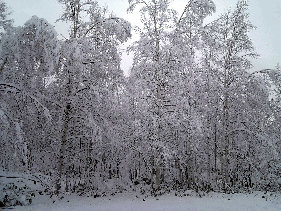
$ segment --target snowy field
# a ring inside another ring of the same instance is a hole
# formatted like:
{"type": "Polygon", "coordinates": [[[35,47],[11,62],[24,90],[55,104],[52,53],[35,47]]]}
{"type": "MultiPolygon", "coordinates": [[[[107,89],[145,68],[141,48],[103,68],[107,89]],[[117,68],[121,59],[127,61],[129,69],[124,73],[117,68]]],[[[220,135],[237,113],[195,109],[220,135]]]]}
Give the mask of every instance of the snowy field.
{"type": "Polygon", "coordinates": [[[250,211],[281,211],[281,194],[270,193],[266,194],[260,192],[256,192],[251,194],[236,194],[228,195],[217,193],[211,193],[201,198],[197,196],[188,196],[178,197],[173,194],[162,196],[158,198],[145,198],[137,197],[133,194],[125,194],[112,197],[95,198],[87,197],[68,196],[61,200],[56,200],[43,197],[35,199],[32,205],[24,207],[15,207],[15,210],[28,211],[26,210],[47,211],[51,210],[58,211],[101,211],[206,211],[250,211]]]}
{"type": "Polygon", "coordinates": [[[200,193],[201,197],[194,191],[186,191],[179,196],[179,193],[175,194],[175,192],[154,198],[141,195],[139,191],[120,193],[113,196],[109,196],[96,198],[92,197],[72,195],[57,196],[50,197],[50,195],[44,195],[44,186],[42,186],[38,183],[34,184],[34,179],[43,181],[47,179],[39,175],[35,177],[31,175],[19,174],[14,173],[10,174],[0,171],[0,175],[5,175],[5,177],[0,177],[0,200],[7,194],[13,196],[12,192],[15,191],[17,193],[17,197],[22,202],[26,201],[28,195],[26,193],[33,192],[33,196],[29,195],[32,200],[32,205],[23,206],[9,207],[2,210],[37,211],[206,211],[277,211],[281,211],[281,193],[269,193],[260,192],[234,194],[230,194],[216,193],[212,192],[207,194],[200,193]],[[18,188],[11,190],[2,189],[10,184],[14,184],[18,188]]]}

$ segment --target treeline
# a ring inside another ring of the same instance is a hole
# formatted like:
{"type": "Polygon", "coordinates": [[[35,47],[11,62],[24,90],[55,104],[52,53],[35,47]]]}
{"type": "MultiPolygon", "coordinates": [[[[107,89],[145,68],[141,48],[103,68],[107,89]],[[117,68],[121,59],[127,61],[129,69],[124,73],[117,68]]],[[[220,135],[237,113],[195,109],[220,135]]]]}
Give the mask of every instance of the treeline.
{"type": "Polygon", "coordinates": [[[128,21],[114,16],[92,0],[58,0],[65,8],[59,20],[70,23],[69,38],[59,39],[54,27],[45,20],[34,16],[21,27],[13,27],[8,15],[6,3],[0,2],[1,33],[0,50],[0,150],[0,166],[3,171],[35,173],[48,176],[51,189],[57,193],[66,191],[90,193],[106,193],[112,190],[123,190],[135,187],[144,187],[154,195],[171,190],[183,190],[190,189],[206,191],[212,190],[230,192],[249,190],[281,191],[281,74],[280,65],[273,69],[259,70],[251,73],[251,62],[257,55],[248,34],[254,27],[249,21],[246,1],[239,1],[235,9],[224,14],[212,22],[206,23],[205,18],[215,12],[215,6],[212,0],[190,0],[180,15],[171,8],[169,0],[129,0],[129,12],[140,11],[142,23],[136,30],[140,37],[128,50],[134,53],[134,61],[130,76],[126,78],[120,68],[121,57],[117,47],[131,38],[131,27],[128,21]]]}

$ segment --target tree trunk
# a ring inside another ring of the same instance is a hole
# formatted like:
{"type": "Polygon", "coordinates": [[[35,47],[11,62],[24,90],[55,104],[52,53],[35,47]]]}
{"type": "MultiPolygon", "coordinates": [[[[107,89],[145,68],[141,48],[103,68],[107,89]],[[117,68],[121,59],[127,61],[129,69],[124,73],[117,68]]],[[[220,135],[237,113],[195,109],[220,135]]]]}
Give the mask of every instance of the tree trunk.
{"type": "Polygon", "coordinates": [[[58,194],[61,188],[61,184],[62,174],[64,166],[65,144],[66,146],[67,139],[67,135],[69,124],[69,118],[71,106],[71,104],[69,100],[71,95],[71,83],[70,74],[68,71],[68,75],[69,79],[67,85],[68,92],[67,93],[67,97],[68,103],[67,101],[66,106],[64,112],[64,122],[62,134],[60,151],[59,152],[58,171],[58,175],[56,183],[56,193],[58,194]]]}
{"type": "Polygon", "coordinates": [[[2,64],[0,68],[0,74],[1,74],[7,62],[7,58],[5,58],[3,63],[2,64]]]}

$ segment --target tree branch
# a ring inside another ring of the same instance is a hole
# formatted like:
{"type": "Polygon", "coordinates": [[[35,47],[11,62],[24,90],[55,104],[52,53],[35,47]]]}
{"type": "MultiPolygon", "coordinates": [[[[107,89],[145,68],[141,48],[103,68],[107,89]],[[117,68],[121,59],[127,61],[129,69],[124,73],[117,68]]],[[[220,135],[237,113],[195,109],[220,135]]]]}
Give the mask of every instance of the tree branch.
{"type": "Polygon", "coordinates": [[[190,0],[188,4],[185,6],[184,10],[181,15],[177,23],[179,25],[183,17],[187,10],[190,6],[193,0],[190,0]]]}

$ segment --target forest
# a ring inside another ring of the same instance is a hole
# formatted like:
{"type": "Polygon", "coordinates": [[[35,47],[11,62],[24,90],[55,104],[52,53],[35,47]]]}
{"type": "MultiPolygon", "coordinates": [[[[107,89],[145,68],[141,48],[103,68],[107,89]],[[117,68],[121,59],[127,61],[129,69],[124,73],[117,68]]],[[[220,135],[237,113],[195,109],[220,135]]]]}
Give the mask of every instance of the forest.
{"type": "Polygon", "coordinates": [[[97,197],[129,191],[138,192],[143,195],[155,197],[174,191],[179,194],[191,189],[199,194],[211,192],[229,193],[242,193],[254,191],[281,192],[281,68],[278,63],[274,69],[252,69],[252,61],[259,56],[248,33],[256,28],[249,20],[248,3],[244,0],[238,1],[236,7],[223,14],[218,18],[206,24],[205,19],[216,11],[216,6],[212,0],[189,0],[181,14],[170,7],[170,0],[129,0],[128,12],[140,14],[141,26],[131,27],[130,21],[118,17],[94,0],[57,0],[64,7],[63,14],[58,14],[58,21],[69,23],[69,36],[62,38],[47,20],[34,16],[22,26],[14,27],[7,2],[0,0],[0,187],[1,205],[9,202],[5,191],[18,188],[10,184],[1,186],[1,179],[23,177],[43,187],[43,194],[62,196],[68,193],[97,197]],[[126,50],[134,55],[129,77],[124,75],[120,65],[122,57],[118,47],[132,38],[133,33],[138,33],[138,38],[126,50]]]}

